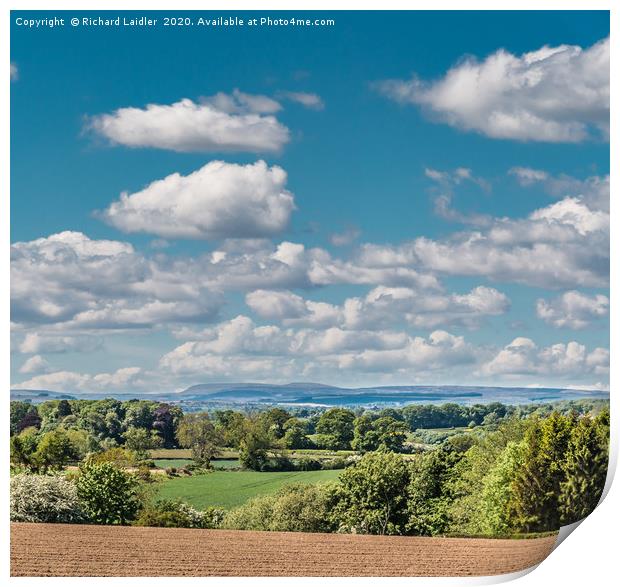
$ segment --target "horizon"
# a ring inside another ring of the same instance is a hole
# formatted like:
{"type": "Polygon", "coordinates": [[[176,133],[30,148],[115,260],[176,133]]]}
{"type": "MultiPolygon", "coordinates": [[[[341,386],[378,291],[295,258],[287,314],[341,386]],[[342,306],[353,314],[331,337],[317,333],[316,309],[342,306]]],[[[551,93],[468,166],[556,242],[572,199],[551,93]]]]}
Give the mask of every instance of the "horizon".
{"type": "Polygon", "coordinates": [[[290,389],[303,386],[310,387],[317,386],[317,392],[323,388],[348,392],[354,392],[372,390],[421,390],[425,389],[434,390],[440,389],[469,390],[481,389],[486,390],[523,390],[560,391],[605,394],[609,395],[609,391],[605,390],[571,387],[553,387],[533,385],[525,386],[518,386],[441,384],[382,385],[358,387],[335,386],[318,382],[306,382],[270,383],[246,381],[194,383],[183,389],[155,391],[128,391],[112,390],[104,392],[65,389],[60,390],[11,387],[10,392],[52,393],[62,395],[99,395],[106,393],[121,395],[179,395],[200,387],[231,389],[237,386],[278,389],[283,388],[290,389]]]}

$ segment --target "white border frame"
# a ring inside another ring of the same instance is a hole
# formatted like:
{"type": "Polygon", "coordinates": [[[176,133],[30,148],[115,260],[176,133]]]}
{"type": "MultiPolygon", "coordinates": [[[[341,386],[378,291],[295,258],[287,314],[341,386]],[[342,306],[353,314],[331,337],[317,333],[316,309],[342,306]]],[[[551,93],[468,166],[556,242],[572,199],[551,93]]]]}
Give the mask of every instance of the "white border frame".
{"type": "MultiPolygon", "coordinates": [[[[173,3],[165,0],[99,0],[86,5],[78,0],[59,0],[53,3],[43,0],[9,0],[0,11],[0,49],[5,91],[0,93],[0,199],[0,235],[2,251],[0,258],[0,274],[5,278],[0,289],[0,313],[4,327],[0,336],[0,364],[5,393],[10,390],[10,315],[8,277],[9,273],[10,226],[9,202],[10,184],[9,168],[10,156],[9,76],[10,58],[10,10],[90,10],[199,10],[203,12],[222,10],[284,10],[288,11],[319,10],[509,10],[610,10],[611,44],[611,61],[613,65],[617,51],[615,39],[619,31],[619,10],[615,9],[613,0],[504,0],[499,7],[497,0],[471,0],[465,4],[462,0],[383,0],[377,3],[370,0],[216,0],[177,0],[173,3]]],[[[614,521],[620,519],[620,490],[611,484],[617,465],[619,433],[615,384],[614,353],[620,332],[615,306],[618,277],[615,261],[617,255],[611,254],[611,345],[612,367],[610,380],[612,421],[610,465],[606,489],[607,495],[597,509],[582,524],[582,528],[568,539],[532,572],[527,571],[495,577],[457,578],[394,578],[381,580],[412,585],[475,585],[500,583],[520,577],[520,585],[609,585],[619,576],[614,521]]],[[[249,580],[237,578],[116,578],[11,578],[11,582],[24,585],[82,584],[85,580],[92,584],[152,585],[202,584],[206,579],[211,584],[240,583],[249,580]]],[[[9,577],[9,550],[8,475],[3,473],[9,470],[8,445],[6,441],[2,443],[0,469],[5,476],[2,488],[2,513],[4,518],[0,532],[2,549],[0,556],[4,576],[9,577]]],[[[348,578],[294,578],[296,584],[376,584],[377,579],[352,577],[348,578]]],[[[612,108],[611,122],[610,161],[618,161],[618,117],[612,108]]],[[[290,578],[251,578],[253,584],[266,585],[290,583],[290,578]]],[[[618,206],[611,195],[611,226],[615,225],[618,218],[618,206]]],[[[611,78],[611,104],[618,93],[618,75],[611,78]]],[[[611,235],[611,251],[618,250],[618,239],[613,229],[611,235]]],[[[614,195],[617,172],[611,167],[611,187],[614,195]]],[[[5,432],[9,427],[9,411],[5,410],[5,432]]],[[[565,528],[560,542],[575,528],[565,528]]]]}

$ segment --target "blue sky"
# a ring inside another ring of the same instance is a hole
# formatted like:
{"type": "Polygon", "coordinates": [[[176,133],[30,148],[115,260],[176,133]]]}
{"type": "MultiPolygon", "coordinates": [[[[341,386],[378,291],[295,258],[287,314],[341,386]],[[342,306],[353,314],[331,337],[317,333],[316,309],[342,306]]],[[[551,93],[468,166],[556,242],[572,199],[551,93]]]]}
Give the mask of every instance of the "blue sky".
{"type": "MultiPolygon", "coordinates": [[[[13,256],[13,385],[52,389],[133,391],[180,388],[193,383],[227,380],[287,381],[306,380],[353,385],[388,383],[470,383],[607,387],[608,381],[608,203],[609,21],[607,12],[520,12],[303,13],[306,18],[334,18],[334,27],[65,27],[29,29],[18,26],[13,12],[11,38],[11,201],[13,256]]],[[[22,13],[29,18],[46,18],[46,13],[22,13]]]]}

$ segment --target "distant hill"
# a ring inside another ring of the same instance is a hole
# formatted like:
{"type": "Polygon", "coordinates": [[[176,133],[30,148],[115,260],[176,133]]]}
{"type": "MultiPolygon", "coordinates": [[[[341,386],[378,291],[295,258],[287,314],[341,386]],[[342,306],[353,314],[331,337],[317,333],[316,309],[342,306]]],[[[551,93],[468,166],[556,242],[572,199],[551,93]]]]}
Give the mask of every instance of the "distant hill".
{"type": "Polygon", "coordinates": [[[211,405],[226,404],[283,404],[332,406],[339,405],[346,406],[395,405],[452,402],[462,404],[499,402],[509,404],[524,404],[534,402],[547,402],[587,398],[592,399],[609,399],[609,392],[553,388],[497,387],[445,385],[441,386],[408,385],[400,386],[383,386],[359,388],[347,388],[309,382],[297,382],[285,384],[272,384],[243,382],[196,384],[180,392],[147,393],[79,392],[62,392],[43,390],[11,389],[11,399],[31,401],[37,403],[51,399],[99,399],[109,397],[124,400],[136,398],[160,401],[211,405]]]}
{"type": "Polygon", "coordinates": [[[11,401],[19,400],[26,401],[45,401],[55,399],[77,399],[76,396],[67,393],[44,390],[31,390],[11,389],[10,396],[11,401]]]}
{"type": "Polygon", "coordinates": [[[327,394],[333,394],[354,391],[322,384],[310,383],[269,384],[255,383],[223,383],[221,384],[196,384],[177,394],[185,399],[214,399],[218,398],[227,399],[242,399],[246,401],[262,399],[278,399],[292,401],[300,397],[316,393],[327,394]]]}
{"type": "Polygon", "coordinates": [[[163,401],[169,401],[178,394],[174,393],[147,394],[120,392],[62,392],[47,390],[10,389],[10,401],[29,401],[33,403],[39,403],[50,400],[63,399],[98,399],[113,398],[121,400],[137,399],[151,399],[163,401]]]}

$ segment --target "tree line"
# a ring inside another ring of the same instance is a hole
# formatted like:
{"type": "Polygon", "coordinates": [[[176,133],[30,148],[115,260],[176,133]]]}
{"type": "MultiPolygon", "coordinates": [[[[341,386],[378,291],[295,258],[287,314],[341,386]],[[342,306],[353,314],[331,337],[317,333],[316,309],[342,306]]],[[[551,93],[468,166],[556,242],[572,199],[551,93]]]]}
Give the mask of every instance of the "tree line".
{"type": "Polygon", "coordinates": [[[596,416],[554,412],[545,417],[537,416],[505,420],[492,432],[447,440],[440,448],[420,453],[411,458],[384,448],[367,453],[341,473],[337,482],[318,485],[285,487],[275,494],[257,497],[225,515],[223,527],[254,530],[306,531],[428,536],[451,535],[511,536],[552,531],[586,517],[597,505],[605,484],[608,460],[609,411],[604,409],[596,416]]]}
{"type": "MultiPolygon", "coordinates": [[[[151,501],[138,473],[131,472],[108,459],[113,449],[86,458],[77,472],[64,476],[14,474],[11,483],[11,519],[15,521],[79,522],[200,528],[213,527],[255,530],[311,531],[425,536],[448,535],[510,536],[551,531],[584,518],[594,509],[603,491],[608,465],[609,411],[603,408],[597,414],[559,413],[504,419],[494,430],[449,438],[440,447],[413,455],[405,455],[391,451],[386,445],[358,456],[339,475],[338,481],[323,484],[285,486],[274,494],[253,498],[240,507],[227,512],[209,508],[201,512],[182,502],[151,501]]],[[[217,428],[202,416],[201,424],[211,434],[217,428]]]]}
{"type": "MultiPolygon", "coordinates": [[[[212,416],[206,412],[184,414],[180,406],[146,400],[49,400],[38,405],[20,401],[10,402],[11,462],[37,472],[64,467],[67,463],[80,461],[90,454],[121,447],[133,452],[139,459],[147,459],[150,451],[157,448],[191,448],[194,462],[207,468],[222,446],[237,449],[242,466],[255,470],[291,469],[296,466],[286,455],[287,451],[303,449],[367,452],[382,450],[400,453],[413,452],[416,448],[410,437],[411,433],[435,428],[448,430],[457,427],[492,429],[505,420],[548,415],[554,410],[564,413],[584,414],[600,408],[605,404],[594,401],[563,402],[555,405],[508,406],[498,403],[464,406],[450,403],[441,405],[411,405],[400,409],[390,408],[379,410],[352,410],[344,408],[288,410],[278,407],[257,411],[216,410],[212,416]]],[[[317,463],[308,458],[299,464],[303,468],[317,468],[317,463]]],[[[416,440],[429,440],[424,435],[416,440]]]]}

